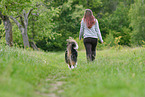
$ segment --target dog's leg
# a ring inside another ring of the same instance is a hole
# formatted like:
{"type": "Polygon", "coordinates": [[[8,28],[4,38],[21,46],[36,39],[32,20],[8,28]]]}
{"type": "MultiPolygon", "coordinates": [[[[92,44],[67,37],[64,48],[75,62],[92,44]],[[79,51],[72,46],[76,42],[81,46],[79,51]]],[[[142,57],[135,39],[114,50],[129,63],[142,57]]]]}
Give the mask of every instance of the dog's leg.
{"type": "Polygon", "coordinates": [[[68,68],[71,69],[71,67],[68,63],[68,68]]]}
{"type": "Polygon", "coordinates": [[[70,55],[70,63],[71,69],[74,69],[74,65],[73,67],[74,62],[72,60],[72,55],[70,55]]]}
{"type": "Polygon", "coordinates": [[[76,61],[75,68],[77,67],[77,63],[76,61]]]}
{"type": "Polygon", "coordinates": [[[76,64],[73,60],[71,64],[72,68],[73,70],[76,66],[76,64]]]}

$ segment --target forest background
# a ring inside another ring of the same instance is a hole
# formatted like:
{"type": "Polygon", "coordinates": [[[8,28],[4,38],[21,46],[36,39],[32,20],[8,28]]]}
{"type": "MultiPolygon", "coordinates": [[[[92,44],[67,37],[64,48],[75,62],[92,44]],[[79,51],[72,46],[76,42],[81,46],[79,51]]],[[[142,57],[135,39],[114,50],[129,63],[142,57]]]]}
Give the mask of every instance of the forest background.
{"type": "Polygon", "coordinates": [[[144,11],[145,9],[145,5],[144,0],[1,0],[0,3],[0,44],[25,48],[30,47],[34,49],[41,49],[45,51],[60,51],[66,49],[66,40],[70,37],[74,38],[78,42],[79,46],[79,50],[84,49],[82,39],[81,42],[78,38],[80,29],[80,23],[83,17],[85,9],[92,9],[94,16],[98,19],[100,30],[105,44],[98,44],[98,49],[102,49],[110,47],[118,46],[140,46],[145,45],[145,27],[144,29],[145,21],[145,15],[144,11]]]}

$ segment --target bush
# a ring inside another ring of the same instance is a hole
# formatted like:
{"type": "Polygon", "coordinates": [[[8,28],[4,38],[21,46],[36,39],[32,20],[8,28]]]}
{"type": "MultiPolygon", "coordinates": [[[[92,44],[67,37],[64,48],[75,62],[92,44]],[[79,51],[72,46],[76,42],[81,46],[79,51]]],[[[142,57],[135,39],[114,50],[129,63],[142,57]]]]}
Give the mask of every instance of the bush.
{"type": "Polygon", "coordinates": [[[144,2],[141,0],[135,0],[135,2],[131,7],[129,13],[130,21],[131,21],[130,25],[133,29],[132,33],[131,34],[131,43],[136,45],[140,45],[138,46],[142,45],[143,41],[142,43],[142,40],[145,41],[145,28],[144,30],[145,21],[144,23],[145,19],[144,12],[145,6],[144,2]]]}
{"type": "Polygon", "coordinates": [[[80,51],[81,50],[85,50],[84,43],[83,44],[83,39],[79,40],[79,38],[77,38],[75,39],[78,44],[78,50],[80,51]]]}
{"type": "Polygon", "coordinates": [[[115,39],[113,35],[112,32],[114,33],[116,31],[112,31],[110,30],[108,35],[106,36],[105,41],[105,46],[110,47],[116,46],[115,45],[114,41],[115,39]]]}

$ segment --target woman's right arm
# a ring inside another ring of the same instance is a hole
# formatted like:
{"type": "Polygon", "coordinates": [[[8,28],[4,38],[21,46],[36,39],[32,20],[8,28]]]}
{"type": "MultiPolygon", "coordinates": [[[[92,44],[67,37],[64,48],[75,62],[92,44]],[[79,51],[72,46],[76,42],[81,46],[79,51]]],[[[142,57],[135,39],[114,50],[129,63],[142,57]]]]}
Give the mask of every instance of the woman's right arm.
{"type": "Polygon", "coordinates": [[[99,27],[98,20],[96,19],[95,29],[99,38],[101,42],[102,44],[103,42],[103,41],[99,27]]]}
{"type": "Polygon", "coordinates": [[[82,18],[80,30],[79,39],[81,40],[82,37],[84,32],[84,25],[83,20],[82,18]]]}

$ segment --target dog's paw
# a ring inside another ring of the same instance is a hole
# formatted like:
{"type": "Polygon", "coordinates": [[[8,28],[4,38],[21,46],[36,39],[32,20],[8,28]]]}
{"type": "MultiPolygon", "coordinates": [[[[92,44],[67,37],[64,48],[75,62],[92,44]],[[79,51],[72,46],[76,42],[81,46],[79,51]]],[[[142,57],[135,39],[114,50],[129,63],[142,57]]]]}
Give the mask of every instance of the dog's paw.
{"type": "Polygon", "coordinates": [[[71,69],[70,65],[68,63],[68,68],[71,69]]]}
{"type": "Polygon", "coordinates": [[[77,62],[75,65],[75,69],[77,66],[77,62]]]}
{"type": "Polygon", "coordinates": [[[71,68],[72,69],[76,68],[72,65],[71,68]]]}

